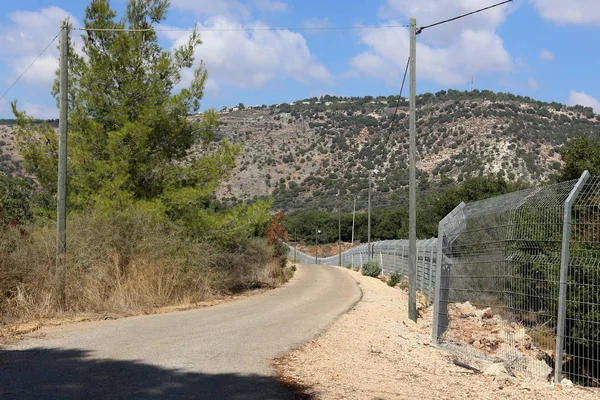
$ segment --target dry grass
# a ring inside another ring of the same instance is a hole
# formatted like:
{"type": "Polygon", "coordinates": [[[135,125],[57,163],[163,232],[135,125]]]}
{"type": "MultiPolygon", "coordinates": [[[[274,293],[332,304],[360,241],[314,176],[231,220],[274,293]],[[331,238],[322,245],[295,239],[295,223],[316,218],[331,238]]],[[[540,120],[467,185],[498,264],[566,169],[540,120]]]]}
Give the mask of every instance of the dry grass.
{"type": "Polygon", "coordinates": [[[65,315],[96,313],[135,314],[174,304],[191,304],[217,296],[263,286],[275,286],[285,281],[285,271],[279,259],[274,259],[272,250],[263,239],[250,239],[238,245],[225,248],[213,243],[201,243],[186,239],[172,226],[142,213],[107,216],[90,214],[73,217],[68,223],[66,308],[59,307],[55,287],[55,232],[53,227],[42,227],[25,233],[13,229],[0,233],[0,324],[39,320],[65,315]]]}

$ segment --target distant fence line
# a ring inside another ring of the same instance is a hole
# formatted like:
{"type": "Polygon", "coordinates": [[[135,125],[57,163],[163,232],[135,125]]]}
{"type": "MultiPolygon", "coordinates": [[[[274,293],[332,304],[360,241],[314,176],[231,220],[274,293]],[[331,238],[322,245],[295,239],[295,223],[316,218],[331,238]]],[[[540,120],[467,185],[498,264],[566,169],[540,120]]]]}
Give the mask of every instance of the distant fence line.
{"type": "MultiPolygon", "coordinates": [[[[371,243],[371,251],[369,255],[368,244],[361,244],[342,253],[342,266],[350,266],[361,269],[364,263],[371,259],[378,261],[382,268],[382,274],[388,276],[395,272],[400,272],[404,277],[408,275],[409,240],[385,240],[371,243]]],[[[417,288],[432,301],[434,292],[435,274],[435,269],[437,261],[437,238],[417,241],[417,288]]],[[[296,252],[295,258],[301,263],[310,264],[339,265],[339,255],[327,257],[315,257],[302,252],[290,245],[290,250],[289,254],[293,259],[296,252]]]]}
{"type": "MultiPolygon", "coordinates": [[[[434,303],[433,341],[469,363],[482,359],[491,362],[503,362],[509,371],[552,378],[559,383],[564,375],[577,384],[600,387],[600,177],[591,177],[586,171],[580,179],[521,191],[467,204],[461,203],[439,223],[439,238],[417,241],[417,288],[434,303]]],[[[342,253],[342,265],[360,268],[370,258],[380,261],[385,276],[396,270],[406,276],[408,271],[408,240],[389,240],[372,243],[370,251],[365,243],[342,253]]],[[[323,258],[311,256],[290,247],[290,255],[302,263],[339,265],[339,255],[323,258]]]]}

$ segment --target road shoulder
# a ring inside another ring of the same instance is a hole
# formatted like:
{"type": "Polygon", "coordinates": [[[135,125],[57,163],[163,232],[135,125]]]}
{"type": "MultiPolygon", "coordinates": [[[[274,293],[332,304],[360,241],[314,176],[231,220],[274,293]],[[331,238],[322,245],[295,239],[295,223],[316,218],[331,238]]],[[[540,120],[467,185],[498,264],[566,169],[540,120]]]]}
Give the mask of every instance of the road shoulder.
{"type": "Polygon", "coordinates": [[[377,279],[362,276],[356,272],[343,269],[357,281],[363,293],[363,298],[348,312],[344,314],[323,334],[305,345],[274,361],[273,365],[281,382],[292,388],[300,398],[347,399],[411,399],[415,398],[458,399],[466,398],[497,399],[527,399],[531,398],[560,399],[568,398],[589,399],[598,398],[598,392],[576,387],[558,388],[544,381],[480,375],[451,364],[449,354],[430,345],[430,321],[425,317],[416,324],[407,318],[407,293],[400,289],[390,287],[377,279]]]}

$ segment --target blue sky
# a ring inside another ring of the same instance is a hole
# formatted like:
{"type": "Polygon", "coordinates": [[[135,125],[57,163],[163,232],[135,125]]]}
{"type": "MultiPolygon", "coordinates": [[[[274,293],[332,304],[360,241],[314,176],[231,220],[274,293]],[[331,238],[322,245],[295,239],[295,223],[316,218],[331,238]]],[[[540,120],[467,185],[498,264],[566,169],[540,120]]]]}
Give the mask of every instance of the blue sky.
{"type": "MultiPolygon", "coordinates": [[[[511,4],[424,31],[418,38],[417,92],[431,92],[451,88],[467,90],[473,77],[476,88],[515,93],[541,100],[590,106],[600,113],[600,81],[597,76],[600,59],[597,49],[600,37],[600,0],[516,0],[511,4]]],[[[206,63],[210,76],[202,107],[220,107],[241,102],[249,105],[278,103],[327,94],[346,96],[397,94],[408,53],[408,30],[401,28],[307,31],[289,30],[233,32],[202,32],[204,44],[197,49],[197,57],[206,63]]],[[[171,0],[172,8],[163,28],[190,28],[196,23],[202,28],[275,27],[279,28],[405,25],[411,15],[416,17],[419,26],[434,22],[492,4],[498,0],[301,0],[171,0]]],[[[22,0],[18,2],[1,1],[0,7],[0,95],[55,36],[64,17],[70,15],[76,26],[80,26],[87,0],[22,0]]],[[[49,93],[57,64],[57,51],[54,45],[0,102],[0,118],[11,118],[9,102],[16,99],[31,115],[41,118],[57,117],[56,105],[49,93]]],[[[161,44],[170,49],[185,40],[187,32],[161,32],[161,44]]],[[[111,4],[119,13],[125,8],[126,0],[112,0],[111,4]]]]}

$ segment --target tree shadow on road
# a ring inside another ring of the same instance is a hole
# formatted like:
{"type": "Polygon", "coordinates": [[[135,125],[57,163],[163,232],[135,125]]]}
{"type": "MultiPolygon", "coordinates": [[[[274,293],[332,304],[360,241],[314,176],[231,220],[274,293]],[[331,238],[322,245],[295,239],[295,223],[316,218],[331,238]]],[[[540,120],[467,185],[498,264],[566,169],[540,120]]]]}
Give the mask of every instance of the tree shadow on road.
{"type": "MultiPolygon", "coordinates": [[[[295,399],[293,392],[300,392],[304,388],[292,387],[287,388],[274,377],[258,375],[216,374],[191,373],[173,369],[167,369],[134,361],[103,359],[93,359],[86,350],[70,349],[53,349],[37,348],[29,350],[0,350],[0,399],[164,399],[225,399],[242,400],[265,399],[295,399]]],[[[184,344],[181,351],[186,352],[184,344]]]]}

